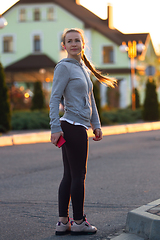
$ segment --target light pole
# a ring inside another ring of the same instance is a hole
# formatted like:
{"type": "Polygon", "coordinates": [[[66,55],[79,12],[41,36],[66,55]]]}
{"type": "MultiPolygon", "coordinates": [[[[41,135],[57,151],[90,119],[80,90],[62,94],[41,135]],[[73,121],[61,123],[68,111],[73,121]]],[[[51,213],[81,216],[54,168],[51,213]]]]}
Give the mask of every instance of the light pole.
{"type": "Polygon", "coordinates": [[[4,17],[0,14],[0,29],[4,28],[8,23],[4,17]]]}
{"type": "Polygon", "coordinates": [[[131,83],[132,99],[132,110],[135,110],[135,91],[134,84],[135,70],[134,61],[137,56],[137,52],[142,53],[142,52],[145,48],[145,46],[140,40],[138,44],[136,44],[136,41],[129,41],[127,46],[125,42],[122,42],[122,45],[119,47],[121,52],[128,52],[128,57],[130,58],[131,64],[131,83]]]}

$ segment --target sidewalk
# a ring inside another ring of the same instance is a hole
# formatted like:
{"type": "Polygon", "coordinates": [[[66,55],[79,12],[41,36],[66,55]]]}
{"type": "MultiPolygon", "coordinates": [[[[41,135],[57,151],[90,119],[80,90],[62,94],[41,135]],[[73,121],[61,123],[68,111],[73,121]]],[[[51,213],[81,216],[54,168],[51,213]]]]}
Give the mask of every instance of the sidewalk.
{"type": "MultiPolygon", "coordinates": [[[[0,147],[7,146],[17,145],[24,144],[32,144],[37,143],[50,142],[50,130],[47,131],[43,130],[37,130],[31,131],[27,130],[29,131],[12,131],[6,134],[3,134],[0,138],[0,147]]],[[[102,127],[103,135],[103,136],[119,134],[131,133],[136,132],[149,131],[156,130],[160,130],[160,121],[156,122],[140,123],[132,124],[118,125],[114,126],[110,126],[102,127]]],[[[90,130],[89,128],[88,133],[89,137],[93,137],[94,136],[91,128],[90,130]]]]}

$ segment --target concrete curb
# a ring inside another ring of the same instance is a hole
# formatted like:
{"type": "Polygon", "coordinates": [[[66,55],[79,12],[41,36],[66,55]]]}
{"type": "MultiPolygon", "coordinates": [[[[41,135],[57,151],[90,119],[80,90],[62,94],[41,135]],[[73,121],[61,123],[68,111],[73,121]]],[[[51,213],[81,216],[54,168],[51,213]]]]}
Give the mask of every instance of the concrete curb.
{"type": "MultiPolygon", "coordinates": [[[[37,143],[50,142],[50,131],[42,131],[44,132],[31,133],[27,133],[17,134],[9,136],[0,136],[0,147],[7,146],[17,145],[24,144],[32,144],[37,143]]],[[[128,124],[124,125],[110,126],[102,127],[103,134],[104,136],[111,135],[121,134],[137,132],[146,131],[156,130],[160,130],[160,121],[156,122],[144,123],[128,124]]],[[[89,129],[88,132],[89,137],[93,137],[94,136],[92,130],[93,129],[89,129]]]]}
{"type": "Polygon", "coordinates": [[[156,206],[160,205],[160,199],[157,200],[142,206],[136,209],[129,212],[127,216],[126,226],[126,230],[128,233],[135,234],[140,237],[151,240],[159,240],[160,238],[160,216],[155,214],[149,213],[148,211],[153,208],[156,208],[156,206]]]}
{"type": "Polygon", "coordinates": [[[115,240],[144,240],[144,238],[139,237],[133,234],[124,233],[122,234],[121,235],[114,238],[112,239],[115,240]]]}

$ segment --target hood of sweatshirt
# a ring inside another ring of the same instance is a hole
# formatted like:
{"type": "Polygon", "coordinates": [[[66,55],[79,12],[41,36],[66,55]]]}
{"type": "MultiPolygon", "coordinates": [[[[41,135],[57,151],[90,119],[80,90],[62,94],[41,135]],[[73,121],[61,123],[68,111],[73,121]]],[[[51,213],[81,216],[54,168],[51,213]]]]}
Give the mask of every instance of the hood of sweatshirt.
{"type": "Polygon", "coordinates": [[[82,64],[83,64],[81,60],[80,64],[76,59],[70,58],[65,58],[58,62],[59,63],[64,62],[68,62],[78,65],[82,66],[82,64]]]}

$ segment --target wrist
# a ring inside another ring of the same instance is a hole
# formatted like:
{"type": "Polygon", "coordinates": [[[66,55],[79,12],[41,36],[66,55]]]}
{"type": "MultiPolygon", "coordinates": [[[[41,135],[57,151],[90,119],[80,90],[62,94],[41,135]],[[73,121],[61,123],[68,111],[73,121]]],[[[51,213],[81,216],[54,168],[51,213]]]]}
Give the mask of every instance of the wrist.
{"type": "Polygon", "coordinates": [[[95,134],[95,132],[97,129],[101,130],[101,128],[98,128],[94,129],[93,133],[95,134]]]}

